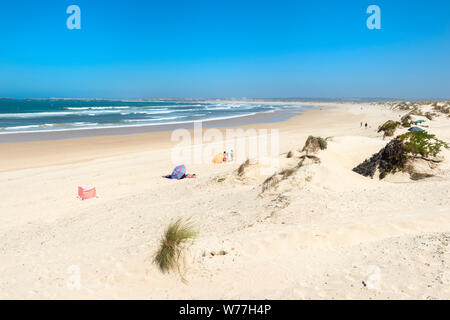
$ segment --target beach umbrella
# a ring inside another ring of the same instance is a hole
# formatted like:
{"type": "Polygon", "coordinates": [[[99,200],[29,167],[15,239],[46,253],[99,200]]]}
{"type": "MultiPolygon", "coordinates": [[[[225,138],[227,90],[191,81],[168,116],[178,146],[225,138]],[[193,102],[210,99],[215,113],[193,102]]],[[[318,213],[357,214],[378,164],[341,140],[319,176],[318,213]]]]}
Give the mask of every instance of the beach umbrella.
{"type": "Polygon", "coordinates": [[[413,132],[418,132],[425,131],[421,128],[417,127],[410,127],[412,128],[408,129],[408,131],[413,132]]]}
{"type": "Polygon", "coordinates": [[[172,179],[180,179],[185,175],[186,171],[186,167],[184,165],[180,165],[175,168],[172,173],[171,176],[172,179]]]}
{"type": "Polygon", "coordinates": [[[212,162],[217,164],[218,163],[223,163],[224,161],[224,155],[223,153],[219,153],[213,158],[212,162]]]}

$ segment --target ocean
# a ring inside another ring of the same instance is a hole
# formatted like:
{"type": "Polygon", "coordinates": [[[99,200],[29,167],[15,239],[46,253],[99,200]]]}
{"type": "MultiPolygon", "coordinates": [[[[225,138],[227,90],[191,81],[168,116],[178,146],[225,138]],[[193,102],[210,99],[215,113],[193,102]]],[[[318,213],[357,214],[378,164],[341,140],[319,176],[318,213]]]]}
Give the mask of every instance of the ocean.
{"type": "Polygon", "coordinates": [[[26,99],[1,99],[0,104],[0,134],[24,132],[36,132],[74,130],[79,130],[97,128],[109,128],[143,126],[183,123],[227,119],[252,115],[258,113],[268,113],[286,109],[304,110],[309,107],[287,104],[283,105],[243,103],[167,101],[132,101],[88,100],[70,100],[50,99],[46,100],[26,99]]]}

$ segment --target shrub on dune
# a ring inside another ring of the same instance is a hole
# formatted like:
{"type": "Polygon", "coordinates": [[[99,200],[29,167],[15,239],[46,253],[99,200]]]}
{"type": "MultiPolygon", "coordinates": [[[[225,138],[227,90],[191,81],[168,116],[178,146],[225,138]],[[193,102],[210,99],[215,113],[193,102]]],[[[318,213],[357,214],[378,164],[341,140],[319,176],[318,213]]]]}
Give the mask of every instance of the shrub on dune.
{"type": "Polygon", "coordinates": [[[433,104],[433,109],[436,113],[437,112],[444,114],[450,114],[450,104],[446,102],[445,102],[441,105],[440,105],[436,103],[433,104]]]}
{"type": "Polygon", "coordinates": [[[308,153],[315,153],[320,150],[324,150],[327,149],[328,144],[328,140],[332,139],[331,138],[331,137],[326,138],[311,136],[309,136],[306,141],[302,151],[308,153]]]}
{"type": "Polygon", "coordinates": [[[401,124],[404,128],[408,128],[412,126],[414,123],[414,122],[412,118],[410,113],[409,113],[405,115],[401,118],[401,124]]]}
{"type": "Polygon", "coordinates": [[[441,140],[437,139],[435,135],[427,133],[426,131],[421,131],[417,132],[411,132],[403,134],[398,138],[403,142],[403,147],[405,151],[415,155],[419,155],[426,158],[431,157],[435,157],[440,152],[442,148],[448,149],[450,146],[445,142],[441,140]]]}
{"type": "Polygon", "coordinates": [[[393,136],[396,130],[401,124],[402,123],[398,122],[392,120],[388,120],[378,128],[378,133],[382,132],[384,133],[384,137],[391,136],[393,136]]]}
{"type": "Polygon", "coordinates": [[[449,148],[450,146],[445,142],[436,138],[436,136],[425,131],[409,132],[401,135],[390,141],[385,147],[368,159],[353,169],[353,171],[367,177],[373,178],[376,172],[379,172],[379,179],[385,178],[387,174],[393,174],[397,172],[407,172],[414,181],[423,177],[429,177],[433,175],[433,171],[419,167],[421,163],[425,162],[430,169],[434,169],[437,163],[444,161],[437,157],[443,148],[449,148]]]}
{"type": "Polygon", "coordinates": [[[160,246],[154,257],[154,262],[164,274],[172,270],[176,270],[180,271],[180,258],[182,255],[188,240],[193,239],[197,236],[197,232],[194,229],[191,223],[178,219],[167,227],[160,242],[160,246]]]}
{"type": "Polygon", "coordinates": [[[328,145],[328,140],[332,139],[329,137],[326,138],[318,137],[320,148],[322,150],[323,150],[327,149],[328,145]]]}

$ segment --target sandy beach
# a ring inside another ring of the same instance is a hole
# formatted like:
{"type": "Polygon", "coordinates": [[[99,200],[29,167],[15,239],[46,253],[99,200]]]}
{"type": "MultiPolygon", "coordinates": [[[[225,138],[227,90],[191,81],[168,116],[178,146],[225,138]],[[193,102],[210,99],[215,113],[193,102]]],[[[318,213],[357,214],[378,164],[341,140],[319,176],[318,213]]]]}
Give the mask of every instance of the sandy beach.
{"type": "MultiPolygon", "coordinates": [[[[285,157],[290,150],[296,155],[309,135],[329,137],[328,148],[319,152],[320,163],[307,165],[272,191],[262,192],[261,185],[270,175],[255,173],[238,179],[234,173],[241,163],[211,164],[187,164],[188,172],[197,174],[197,178],[177,181],[161,178],[177,165],[171,162],[171,153],[176,143],[171,138],[172,131],[138,132],[34,141],[0,143],[0,299],[450,299],[450,150],[442,151],[445,161],[439,165],[439,175],[414,182],[400,173],[383,180],[371,179],[355,173],[352,169],[385,146],[388,141],[376,128],[387,120],[399,120],[407,111],[391,109],[387,104],[361,103],[303,103],[320,107],[281,121],[264,121],[257,119],[244,125],[237,120],[211,124],[223,132],[228,128],[279,130],[279,170],[292,166],[299,159],[285,157]],[[176,273],[164,274],[151,262],[162,234],[169,223],[179,218],[190,218],[198,230],[198,236],[185,252],[184,283],[176,273]],[[98,199],[82,201],[77,198],[77,186],[96,186],[98,199]],[[81,286],[71,286],[75,278],[81,286]],[[368,128],[360,125],[367,122],[368,128]]],[[[450,118],[440,115],[427,123],[427,131],[450,143],[450,118]]],[[[402,128],[395,135],[408,131],[402,128]]]]}

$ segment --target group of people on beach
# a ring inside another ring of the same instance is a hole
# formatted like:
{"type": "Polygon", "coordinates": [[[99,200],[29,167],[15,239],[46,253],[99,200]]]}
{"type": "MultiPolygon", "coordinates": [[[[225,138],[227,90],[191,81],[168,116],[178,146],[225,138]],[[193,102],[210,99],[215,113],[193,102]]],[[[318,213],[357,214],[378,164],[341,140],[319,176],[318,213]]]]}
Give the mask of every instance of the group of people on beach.
{"type": "Polygon", "coordinates": [[[223,152],[224,156],[223,158],[223,162],[233,162],[234,158],[234,153],[232,149],[229,153],[225,151],[223,152]]]}

